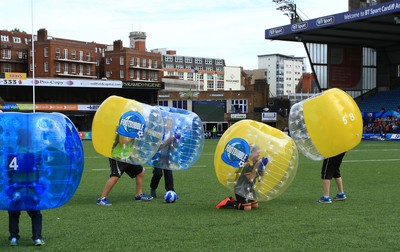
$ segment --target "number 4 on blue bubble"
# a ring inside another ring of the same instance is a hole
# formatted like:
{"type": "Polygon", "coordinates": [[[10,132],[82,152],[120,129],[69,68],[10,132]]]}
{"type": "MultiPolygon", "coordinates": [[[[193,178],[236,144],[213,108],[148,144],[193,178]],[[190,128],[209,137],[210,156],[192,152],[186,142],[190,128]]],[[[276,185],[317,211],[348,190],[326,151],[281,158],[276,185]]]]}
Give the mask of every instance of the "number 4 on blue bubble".
{"type": "Polygon", "coordinates": [[[9,165],[9,168],[15,170],[13,171],[17,171],[18,167],[17,161],[17,157],[14,157],[11,161],[9,165]]]}

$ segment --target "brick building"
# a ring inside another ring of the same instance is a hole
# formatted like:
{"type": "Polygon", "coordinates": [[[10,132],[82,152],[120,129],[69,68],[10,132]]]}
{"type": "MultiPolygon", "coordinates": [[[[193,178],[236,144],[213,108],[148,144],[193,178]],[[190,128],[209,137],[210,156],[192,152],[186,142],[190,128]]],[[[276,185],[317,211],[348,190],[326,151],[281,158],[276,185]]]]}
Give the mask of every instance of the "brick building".
{"type": "MultiPolygon", "coordinates": [[[[102,56],[106,48],[106,45],[93,42],[85,42],[52,37],[48,36],[46,29],[39,29],[34,45],[35,57],[35,76],[51,78],[79,78],[98,79],[102,77],[101,65],[102,63],[102,56]]],[[[28,78],[33,76],[32,44],[29,41],[29,49],[30,53],[28,58],[29,68],[28,78]]]]}
{"type": "Polygon", "coordinates": [[[116,40],[110,45],[59,38],[48,36],[46,29],[40,29],[34,37],[33,53],[32,50],[32,36],[25,33],[0,31],[2,36],[2,57],[0,68],[0,95],[14,108],[32,108],[33,98],[32,85],[28,83],[30,78],[35,77],[35,101],[37,111],[55,111],[63,113],[70,117],[79,130],[90,131],[93,117],[97,107],[109,96],[116,95],[151,105],[156,104],[186,109],[199,114],[204,123],[205,131],[216,125],[220,133],[232,124],[241,119],[252,119],[261,121],[263,111],[268,101],[268,84],[264,82],[260,85],[251,85],[252,77],[244,72],[242,67],[227,67],[223,59],[217,59],[176,55],[176,51],[146,50],[146,32],[133,32],[129,33],[130,43],[129,47],[124,47],[121,40],[116,40]],[[6,78],[4,72],[19,72],[26,73],[28,79],[10,84],[6,78]],[[23,56],[19,63],[10,66],[8,54],[17,55],[20,51],[23,56]],[[20,37],[23,42],[17,51],[14,41],[20,41],[10,37],[20,37]],[[118,83],[116,87],[101,86],[101,82],[118,83]],[[177,87],[174,91],[165,86],[168,81],[177,87]],[[68,86],[68,83],[81,83],[68,86]]]}
{"type": "Polygon", "coordinates": [[[31,39],[31,35],[24,32],[16,31],[12,31],[0,30],[0,52],[1,50],[0,59],[0,78],[4,78],[4,72],[18,72],[27,73],[28,63],[27,65],[28,55],[28,46],[31,39]]]}
{"type": "Polygon", "coordinates": [[[105,69],[105,77],[115,80],[148,82],[146,83],[156,82],[160,82],[162,77],[162,61],[161,54],[147,51],[145,42],[146,38],[146,32],[131,32],[129,37],[130,39],[130,48],[123,47],[123,44],[121,40],[114,41],[113,46],[108,47],[104,54],[105,60],[104,71],[105,69]]]}

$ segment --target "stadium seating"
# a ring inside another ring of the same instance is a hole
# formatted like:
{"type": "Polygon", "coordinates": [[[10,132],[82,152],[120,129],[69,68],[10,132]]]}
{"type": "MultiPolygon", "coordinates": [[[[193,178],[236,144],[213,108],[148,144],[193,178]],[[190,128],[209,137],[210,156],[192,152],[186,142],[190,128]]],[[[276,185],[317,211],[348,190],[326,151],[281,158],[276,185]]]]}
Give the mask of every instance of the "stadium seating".
{"type": "Polygon", "coordinates": [[[395,110],[396,110],[397,106],[400,106],[400,88],[397,88],[397,89],[386,91],[379,92],[364,100],[358,103],[359,109],[360,107],[361,112],[377,112],[381,110],[381,108],[385,108],[386,111],[395,110]]]}

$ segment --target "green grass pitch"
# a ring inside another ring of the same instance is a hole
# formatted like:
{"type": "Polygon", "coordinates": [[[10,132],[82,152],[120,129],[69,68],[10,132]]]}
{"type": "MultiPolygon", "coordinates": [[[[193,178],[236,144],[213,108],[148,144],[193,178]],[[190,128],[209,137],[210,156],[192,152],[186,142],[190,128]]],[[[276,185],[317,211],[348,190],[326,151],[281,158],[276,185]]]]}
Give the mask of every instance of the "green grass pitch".
{"type": "MultiPolygon", "coordinates": [[[[186,170],[174,172],[175,188],[179,198],[176,203],[166,204],[161,196],[150,202],[133,202],[135,183],[125,174],[108,197],[113,205],[109,207],[97,206],[96,201],[109,175],[108,160],[95,152],[90,141],[84,141],[85,155],[85,166],[81,182],[75,194],[67,204],[59,208],[42,211],[43,215],[43,236],[47,244],[40,248],[34,247],[31,238],[30,219],[24,211],[21,216],[20,231],[21,239],[17,248],[8,246],[8,218],[6,210],[0,213],[0,251],[199,251],[398,251],[400,244],[399,208],[400,174],[400,142],[374,141],[364,141],[345,156],[341,169],[348,200],[329,204],[319,204],[314,201],[322,195],[322,185],[320,179],[320,168],[323,161],[312,161],[301,155],[296,176],[293,182],[281,196],[268,202],[261,202],[259,209],[247,212],[230,209],[214,209],[218,201],[233,194],[217,181],[213,165],[214,153],[218,140],[205,140],[205,145],[201,156],[194,166],[186,170]]],[[[148,194],[152,168],[145,166],[147,172],[143,191],[148,194]]],[[[162,179],[158,191],[159,197],[164,191],[164,183],[162,179]]],[[[332,195],[336,192],[334,181],[331,189],[332,195]]]]}

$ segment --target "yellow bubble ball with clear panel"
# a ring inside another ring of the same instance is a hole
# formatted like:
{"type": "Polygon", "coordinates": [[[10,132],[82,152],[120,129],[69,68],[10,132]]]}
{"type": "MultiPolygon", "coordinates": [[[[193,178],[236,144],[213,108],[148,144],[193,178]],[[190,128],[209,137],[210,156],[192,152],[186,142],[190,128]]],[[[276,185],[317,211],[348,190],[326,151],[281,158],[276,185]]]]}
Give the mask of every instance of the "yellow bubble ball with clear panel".
{"type": "Polygon", "coordinates": [[[307,157],[313,160],[322,160],[350,150],[359,144],[362,138],[362,133],[363,125],[361,113],[353,98],[345,92],[337,88],[333,88],[298,103],[292,106],[289,116],[289,128],[290,134],[296,143],[300,151],[307,157]]]}
{"type": "Polygon", "coordinates": [[[265,157],[269,159],[264,176],[259,178],[254,186],[258,200],[263,201],[271,200],[282,194],[292,182],[296,173],[298,164],[298,153],[295,142],[287,135],[281,131],[274,128],[263,123],[251,120],[242,120],[229,127],[222,136],[219,141],[214,156],[214,163],[216,175],[220,183],[233,192],[240,172],[249,155],[250,150],[250,146],[257,145],[260,149],[260,157],[265,157]]]}
{"type": "Polygon", "coordinates": [[[134,100],[116,96],[111,96],[102,102],[95,114],[92,125],[92,142],[96,151],[103,156],[133,164],[143,164],[152,158],[161,144],[163,132],[163,119],[159,110],[152,106],[134,100]],[[126,133],[134,135],[130,137],[119,134],[118,130],[125,127],[132,131],[126,133]],[[122,124],[125,120],[126,124],[122,124]]]}

